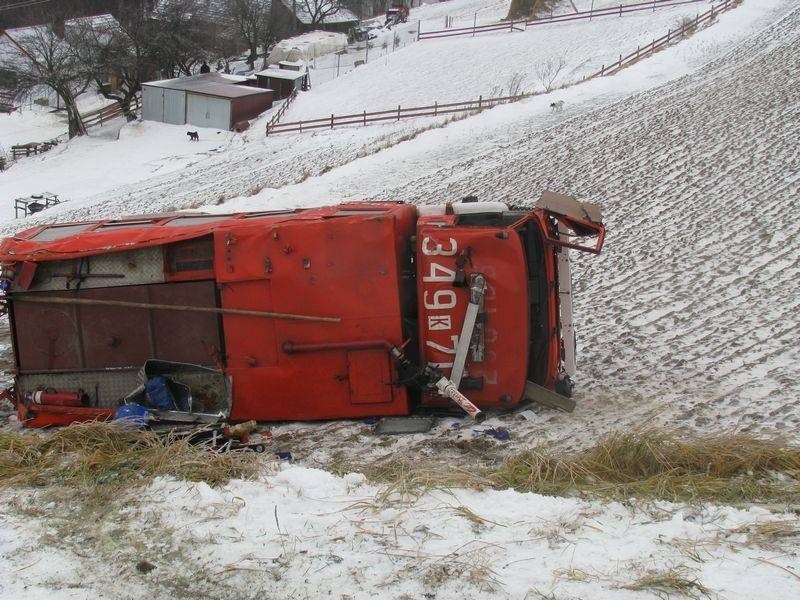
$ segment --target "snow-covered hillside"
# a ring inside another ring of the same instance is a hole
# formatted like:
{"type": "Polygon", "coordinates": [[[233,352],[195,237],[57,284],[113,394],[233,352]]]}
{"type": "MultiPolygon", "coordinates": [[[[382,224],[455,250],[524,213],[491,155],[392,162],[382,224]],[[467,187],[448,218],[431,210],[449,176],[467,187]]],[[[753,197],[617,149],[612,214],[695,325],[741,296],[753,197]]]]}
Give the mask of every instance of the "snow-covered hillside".
{"type": "MultiPolygon", "coordinates": [[[[2,176],[0,191],[0,220],[7,221],[1,229],[7,234],[20,226],[10,220],[12,198],[50,190],[70,202],[29,221],[82,218],[212,205],[223,199],[251,195],[265,188],[283,188],[351,162],[358,171],[362,162],[353,162],[445,122],[441,117],[302,135],[263,135],[269,114],[254,123],[249,131],[229,143],[216,143],[228,135],[212,130],[201,132],[201,142],[211,141],[208,150],[188,144],[185,132],[193,127],[143,124],[124,125],[119,141],[102,153],[93,149],[100,146],[90,140],[75,140],[55,153],[21,161],[2,176]],[[223,144],[225,152],[216,151],[223,144]]],[[[321,111],[313,99],[353,76],[365,94],[377,89],[394,98],[403,91],[423,102],[434,101],[424,90],[447,90],[448,97],[477,97],[481,93],[462,86],[462,72],[443,73],[429,66],[439,55],[426,55],[428,44],[448,44],[453,48],[472,48],[477,41],[491,45],[529,43],[530,53],[569,52],[575,41],[573,35],[543,42],[549,28],[581,27],[581,37],[598,49],[592,56],[602,56],[609,35],[621,44],[610,56],[636,47],[623,42],[631,23],[647,23],[635,15],[591,21],[597,29],[580,24],[544,25],[534,32],[488,35],[479,38],[421,42],[397,51],[389,57],[390,64],[404,53],[426,60],[409,90],[387,82],[381,62],[358,67],[371,77],[362,78],[357,71],[340,79],[316,87],[297,101],[300,106],[308,96],[310,105],[321,111]]],[[[673,58],[667,67],[634,80],[613,78],[572,89],[569,96],[590,99],[592,103],[613,99],[640,89],[652,87],[696,66],[698,62],[744,35],[740,23],[755,26],[753,19],[768,18],[780,0],[751,1],[733,12],[743,14],[741,19],[724,18],[713,29],[722,32],[711,37],[701,34],[687,40],[668,53],[673,58]],[[722,30],[725,22],[734,22],[735,26],[722,30]]],[[[538,119],[553,98],[545,96],[511,116],[502,108],[441,131],[445,137],[467,130],[468,146],[447,148],[446,156],[453,157],[455,152],[471,152],[481,145],[491,149],[516,127],[516,119],[538,119]],[[481,129],[480,136],[470,133],[476,127],[481,129]]],[[[503,64],[508,73],[524,73],[529,83],[534,81],[534,67],[527,52],[520,47],[503,64]]],[[[490,52],[472,53],[474,77],[483,72],[489,78],[503,59],[490,52]]],[[[475,11],[479,0],[457,0],[415,9],[421,11],[475,11]]],[[[649,17],[661,24],[652,31],[662,35],[676,16],[665,19],[659,16],[679,9],[658,10],[649,17]]],[[[366,107],[358,95],[347,95],[354,105],[338,107],[359,112],[366,107]]],[[[436,156],[437,150],[428,151],[427,143],[411,145],[412,153],[436,156]]],[[[484,3],[495,19],[504,11],[497,2],[484,3]]],[[[393,170],[389,169],[374,182],[386,186],[393,170]]],[[[503,74],[493,85],[508,87],[509,77],[503,74]]],[[[395,150],[406,154],[410,145],[405,144],[395,150]]],[[[94,135],[104,135],[106,131],[95,130],[94,135]]],[[[426,170],[434,163],[425,159],[426,170]]],[[[538,124],[557,121],[537,120],[538,124]]]]}
{"type": "Polygon", "coordinates": [[[483,34],[479,36],[423,40],[361,67],[348,74],[322,86],[312,94],[301,95],[288,112],[284,120],[291,121],[393,108],[399,105],[406,107],[432,105],[434,101],[442,103],[501,96],[511,93],[543,91],[545,84],[555,73],[544,64],[563,59],[563,67],[553,83],[553,87],[576,82],[633,51],[679,27],[681,19],[695,16],[699,6],[689,4],[642,13],[632,13],[621,18],[611,17],[541,26],[523,32],[483,34]],[[516,78],[522,78],[515,92],[510,92],[516,78]]]}
{"type": "MultiPolygon", "coordinates": [[[[601,432],[621,420],[632,424],[652,414],[687,426],[730,425],[741,427],[786,423],[799,419],[796,299],[790,289],[797,272],[796,223],[790,218],[798,196],[797,135],[798,9],[789,0],[750,1],[720,17],[718,23],[685,41],[618,74],[486,112],[381,151],[381,146],[413,134],[418,122],[297,135],[236,137],[175,159],[175,148],[184,142],[182,128],[149,124],[133,126],[105,152],[113,164],[104,166],[93,140],[82,140],[5,173],[3,193],[13,197],[32,182],[51,188],[48,176],[80,194],[81,187],[110,185],[108,172],[135,183],[66,203],[28,222],[147,212],[208,204],[206,210],[235,210],[280,205],[314,205],[347,198],[386,198],[435,203],[472,193],[486,199],[529,205],[545,186],[602,202],[611,231],[604,255],[579,262],[577,270],[580,369],[579,388],[580,411],[572,416],[551,415],[535,426],[536,434],[569,439],[576,422],[601,432]],[[135,152],[147,140],[161,140],[162,152],[150,148],[149,162],[135,152]],[[567,100],[565,112],[553,115],[546,106],[556,97],[567,100]]],[[[7,233],[19,227],[12,221],[4,225],[7,233]]],[[[210,130],[200,140],[217,138],[210,130]]]]}
{"type": "MultiPolygon", "coordinates": [[[[726,53],[722,29],[694,39],[695,51],[718,57],[687,77],[619,101],[608,102],[612,88],[596,90],[594,98],[586,98],[594,84],[634,87],[691,47],[676,47],[615,77],[562,91],[571,116],[548,115],[545,98],[502,108],[421,136],[415,144],[405,144],[289,189],[262,192],[263,203],[255,199],[232,203],[236,207],[301,201],[305,198],[394,198],[430,204],[475,193],[482,199],[529,205],[543,188],[557,189],[602,202],[611,231],[602,257],[581,259],[576,272],[579,328],[579,414],[547,418],[536,427],[536,435],[574,440],[575,426],[588,433],[655,417],[674,424],[704,428],[769,426],[788,427],[800,421],[799,320],[793,282],[798,279],[798,223],[792,216],[800,200],[799,112],[800,8],[775,4],[779,14],[789,14],[726,53]]],[[[742,23],[735,11],[721,17],[719,27],[737,30],[742,23]]]]}
{"type": "MultiPolygon", "coordinates": [[[[554,598],[636,599],[677,595],[675,588],[635,587],[642,577],[679,576],[685,597],[794,599],[798,594],[798,515],[775,506],[746,508],[554,498],[508,490],[432,490],[404,501],[359,474],[333,475],[334,467],[391,458],[437,463],[449,470],[467,472],[476,465],[500,465],[513,453],[547,440],[562,450],[589,445],[602,435],[654,423],[698,432],[765,431],[797,439],[800,411],[800,226],[800,8],[795,0],[746,0],[707,29],[621,72],[447,124],[434,119],[296,135],[263,136],[263,121],[242,137],[201,130],[201,143],[184,150],[185,128],[153,124],[125,125],[118,140],[80,139],[0,174],[0,203],[39,187],[67,189],[71,200],[24,224],[192,207],[220,211],[318,205],[356,197],[439,203],[468,195],[530,206],[545,187],[601,203],[609,232],[602,255],[578,258],[574,270],[578,339],[577,410],[569,415],[541,409],[521,414],[494,415],[479,428],[443,418],[428,435],[378,436],[363,422],[297,423],[271,425],[272,449],[292,452],[295,461],[251,481],[235,480],[220,489],[162,478],[97,525],[94,537],[68,542],[58,535],[61,519],[52,517],[35,492],[1,493],[0,598],[160,597],[177,588],[187,597],[272,598],[554,598]],[[486,435],[487,426],[507,426],[511,439],[502,443],[486,435]],[[147,577],[134,568],[143,557],[157,568],[147,577]],[[567,104],[560,114],[548,109],[559,98],[567,104]],[[764,526],[782,539],[758,536],[764,526]]],[[[387,103],[404,85],[374,88],[392,72],[421,99],[422,89],[469,97],[474,87],[529,66],[528,52],[579,46],[596,58],[619,52],[604,45],[611,38],[619,47],[670,27],[657,12],[647,18],[628,17],[572,27],[568,39],[543,31],[413,44],[334,82],[316,87],[291,109],[310,117],[320,97],[360,111],[364,97],[387,103]],[[469,49],[472,62],[455,57],[453,72],[431,65],[444,48],[469,49]],[[397,67],[403,54],[417,69],[397,67]]],[[[462,18],[483,5],[494,19],[504,8],[491,0],[464,0],[462,18]]],[[[21,227],[9,218],[1,226],[6,234],[21,227]]]]}

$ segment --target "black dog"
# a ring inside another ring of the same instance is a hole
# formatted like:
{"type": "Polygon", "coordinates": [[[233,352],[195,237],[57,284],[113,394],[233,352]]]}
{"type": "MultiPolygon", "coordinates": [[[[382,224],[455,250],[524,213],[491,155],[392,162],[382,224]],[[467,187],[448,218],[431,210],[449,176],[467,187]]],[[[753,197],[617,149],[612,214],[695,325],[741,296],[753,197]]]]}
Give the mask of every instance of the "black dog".
{"type": "Polygon", "coordinates": [[[187,132],[188,137],[189,135],[190,141],[199,141],[199,135],[197,131],[191,132],[187,132]]]}

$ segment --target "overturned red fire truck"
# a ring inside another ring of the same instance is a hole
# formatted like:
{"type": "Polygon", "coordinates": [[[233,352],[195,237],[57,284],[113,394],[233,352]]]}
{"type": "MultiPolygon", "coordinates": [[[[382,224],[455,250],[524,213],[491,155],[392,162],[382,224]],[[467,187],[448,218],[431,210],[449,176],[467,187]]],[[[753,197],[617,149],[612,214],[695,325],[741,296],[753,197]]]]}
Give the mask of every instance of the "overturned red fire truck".
{"type": "Polygon", "coordinates": [[[1,284],[10,321],[16,370],[13,396],[21,421],[32,427],[111,417],[121,402],[138,396],[146,405],[153,377],[165,377],[175,393],[171,410],[223,414],[230,420],[307,420],[403,415],[424,407],[445,407],[452,399],[470,412],[470,401],[479,408],[510,408],[527,399],[568,409],[575,365],[568,248],[599,254],[606,233],[596,206],[546,191],[533,210],[511,210],[503,203],[469,201],[423,206],[386,202],[361,202],[313,209],[224,214],[183,213],[37,226],[5,240],[0,246],[1,284]]]}

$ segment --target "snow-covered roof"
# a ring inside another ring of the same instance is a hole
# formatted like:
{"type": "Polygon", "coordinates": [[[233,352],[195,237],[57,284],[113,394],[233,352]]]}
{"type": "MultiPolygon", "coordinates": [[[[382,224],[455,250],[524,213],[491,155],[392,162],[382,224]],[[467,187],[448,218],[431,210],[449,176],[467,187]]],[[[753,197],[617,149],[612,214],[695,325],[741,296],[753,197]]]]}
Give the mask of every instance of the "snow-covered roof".
{"type": "MultiPolygon", "coordinates": [[[[327,6],[331,6],[338,0],[281,0],[284,6],[291,12],[293,7],[298,21],[305,25],[311,25],[313,20],[312,14],[313,8],[321,5],[324,13],[327,6]]],[[[317,24],[332,24],[341,23],[358,22],[359,18],[350,10],[340,5],[338,10],[327,15],[317,24]]]]}
{"type": "Polygon", "coordinates": [[[248,77],[240,75],[221,73],[217,73],[220,77],[231,82],[236,83],[243,83],[248,81],[248,77]]]}
{"type": "Polygon", "coordinates": [[[178,90],[227,98],[235,98],[265,93],[269,90],[248,86],[235,84],[225,76],[215,73],[206,73],[180,78],[154,81],[143,83],[143,86],[178,90]]]}
{"type": "Polygon", "coordinates": [[[256,76],[290,80],[296,80],[306,76],[305,72],[283,69],[269,68],[256,73],[256,76]]]}

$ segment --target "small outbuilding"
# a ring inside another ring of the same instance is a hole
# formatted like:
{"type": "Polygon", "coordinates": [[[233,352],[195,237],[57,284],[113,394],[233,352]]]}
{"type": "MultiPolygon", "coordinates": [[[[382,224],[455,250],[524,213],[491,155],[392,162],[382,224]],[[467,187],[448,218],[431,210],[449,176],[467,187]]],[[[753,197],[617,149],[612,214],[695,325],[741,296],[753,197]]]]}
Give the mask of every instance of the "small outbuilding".
{"type": "Polygon", "coordinates": [[[273,90],[267,87],[242,85],[225,76],[215,73],[206,73],[188,77],[150,82],[142,84],[142,119],[180,125],[189,124],[196,126],[232,130],[237,123],[255,118],[273,105],[273,90]]]}
{"type": "Polygon", "coordinates": [[[274,100],[279,100],[288,97],[295,91],[306,91],[309,87],[308,73],[304,66],[301,71],[281,65],[281,68],[277,68],[273,65],[268,69],[255,73],[255,77],[259,88],[269,89],[274,92],[274,100]]]}

